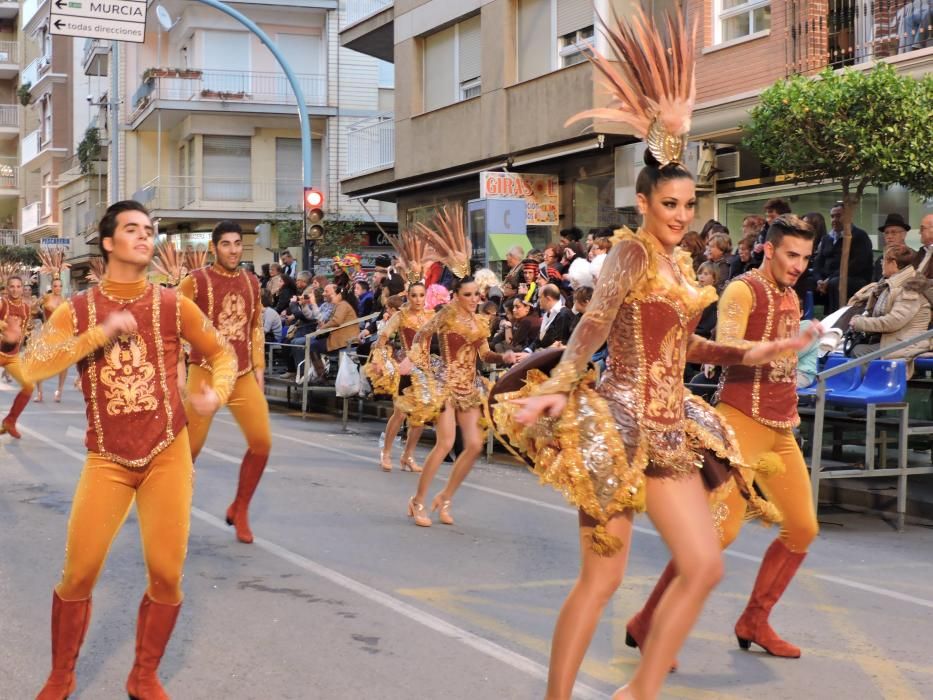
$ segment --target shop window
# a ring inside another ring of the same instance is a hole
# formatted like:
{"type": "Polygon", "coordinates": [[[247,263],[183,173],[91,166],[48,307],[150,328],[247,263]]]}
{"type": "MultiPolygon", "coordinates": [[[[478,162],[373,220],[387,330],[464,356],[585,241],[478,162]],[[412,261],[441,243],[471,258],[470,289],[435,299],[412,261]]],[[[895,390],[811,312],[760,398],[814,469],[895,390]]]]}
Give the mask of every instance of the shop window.
{"type": "Polygon", "coordinates": [[[728,42],[756,34],[771,29],[771,0],[716,0],[717,13],[716,30],[716,43],[728,42]]]}

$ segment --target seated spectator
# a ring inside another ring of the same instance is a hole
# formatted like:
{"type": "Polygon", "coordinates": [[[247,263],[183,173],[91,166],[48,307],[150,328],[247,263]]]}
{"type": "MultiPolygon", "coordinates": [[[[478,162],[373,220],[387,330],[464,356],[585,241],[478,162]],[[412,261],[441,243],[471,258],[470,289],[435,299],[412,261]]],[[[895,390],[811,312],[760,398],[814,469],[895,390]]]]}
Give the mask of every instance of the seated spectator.
{"type": "Polygon", "coordinates": [[[718,269],[717,277],[720,281],[716,288],[718,292],[722,292],[722,284],[728,280],[731,266],[728,258],[731,254],[732,250],[732,243],[728,234],[722,233],[715,233],[710,235],[707,245],[706,252],[707,261],[715,265],[718,269]]]}
{"type": "MultiPolygon", "coordinates": [[[[865,314],[852,317],[849,323],[850,329],[878,336],[855,346],[852,351],[852,357],[860,357],[885,347],[908,339],[926,331],[930,325],[931,309],[926,293],[930,283],[925,276],[917,274],[912,264],[916,253],[903,244],[888,247],[884,253],[882,270],[883,278],[880,282],[867,285],[856,293],[849,301],[849,306],[866,304],[865,314]]],[[[892,352],[886,359],[910,358],[930,350],[929,340],[920,344],[892,352]]]]}
{"type": "MultiPolygon", "coordinates": [[[[560,244],[565,247],[573,243],[579,243],[584,238],[582,230],[576,227],[569,227],[571,228],[564,229],[560,231],[559,236],[560,244]]],[[[530,253],[528,257],[532,257],[530,253]]]]}
{"type": "Polygon", "coordinates": [[[764,245],[766,241],[769,223],[779,216],[791,213],[791,209],[790,205],[786,200],[779,198],[771,198],[764,204],[765,224],[758,233],[755,247],[753,250],[753,261],[755,267],[759,267],[764,259],[764,245]]]}
{"type": "Polygon", "coordinates": [[[762,216],[758,215],[748,215],[743,218],[742,225],[742,237],[743,239],[749,236],[754,236],[757,240],[757,236],[764,227],[766,223],[766,219],[762,216]]]}
{"type": "MultiPolygon", "coordinates": [[[[895,213],[887,214],[885,222],[878,228],[879,232],[883,234],[884,245],[883,252],[890,247],[897,245],[905,245],[906,237],[907,233],[911,228],[909,223],[899,214],[895,213]]],[[[877,282],[883,278],[882,269],[884,257],[884,253],[874,262],[872,277],[872,281],[877,282]]]]}
{"type": "Polygon", "coordinates": [[[401,295],[392,295],[387,298],[381,317],[376,319],[372,319],[364,324],[359,336],[359,344],[357,348],[357,355],[364,357],[369,356],[372,345],[376,340],[389,319],[402,308],[405,300],[401,295]]]}
{"type": "MultiPolygon", "coordinates": [[[[289,344],[296,345],[303,345],[305,337],[316,330],[322,323],[322,316],[316,295],[319,291],[308,286],[304,288],[302,292],[282,315],[289,325],[286,339],[289,344]]],[[[282,374],[280,378],[289,378],[293,375],[304,356],[304,347],[292,347],[288,360],[288,370],[282,374]]],[[[304,271],[298,274],[310,276],[310,273],[304,271]]]]}
{"type": "Polygon", "coordinates": [[[367,316],[373,312],[374,304],[374,298],[368,280],[360,279],[354,283],[354,294],[357,299],[357,303],[356,312],[359,317],[367,316]]]}
{"type": "Polygon", "coordinates": [[[600,237],[594,240],[595,254],[590,263],[590,270],[593,277],[594,283],[598,281],[599,274],[607,256],[612,247],[612,241],[606,237],[600,237]]]}
{"type": "Polygon", "coordinates": [[[547,267],[551,267],[557,269],[563,274],[570,265],[565,266],[564,255],[564,247],[558,244],[549,244],[544,251],[544,263],[547,267]]]}
{"type": "Polygon", "coordinates": [[[571,335],[585,312],[592,298],[594,289],[591,287],[579,287],[574,291],[573,300],[573,306],[572,311],[574,316],[571,322],[570,333],[571,335]]]}
{"type": "MultiPolygon", "coordinates": [[[[316,376],[315,382],[319,383],[324,380],[325,370],[321,354],[340,350],[357,337],[359,331],[357,326],[351,324],[322,336],[318,336],[311,339],[311,360],[316,376]]],[[[351,294],[347,293],[333,284],[328,284],[323,291],[326,301],[334,306],[334,312],[330,319],[319,327],[320,330],[342,326],[358,318],[354,304],[356,300],[351,294]]],[[[303,349],[294,347],[293,351],[300,351],[300,360],[304,357],[303,349]]]]}
{"type": "Polygon", "coordinates": [[[729,259],[729,267],[728,280],[743,274],[753,268],[752,257],[752,253],[755,245],[756,235],[752,234],[744,237],[738,244],[736,254],[729,259]]]}
{"type": "MultiPolygon", "coordinates": [[[[840,308],[839,289],[844,230],[843,219],[843,207],[841,202],[835,204],[830,211],[831,219],[831,229],[823,238],[815,249],[815,259],[813,266],[817,292],[824,305],[824,313],[829,314],[840,308]]],[[[872,273],[872,242],[865,231],[853,225],[851,229],[851,236],[848,265],[847,289],[849,294],[870,282],[872,273]]]]}
{"type": "Polygon", "coordinates": [[[266,288],[261,293],[260,299],[263,307],[262,318],[265,340],[268,342],[279,342],[281,337],[282,327],[282,318],[273,307],[273,300],[272,295],[266,288]]]}
{"type": "Polygon", "coordinates": [[[530,258],[523,261],[523,280],[519,285],[518,291],[520,296],[527,305],[536,306],[538,298],[538,290],[537,279],[539,272],[538,262],[530,258]]]}
{"type": "Polygon", "coordinates": [[[499,326],[501,321],[501,317],[499,313],[499,306],[495,301],[487,300],[479,305],[478,313],[488,318],[490,326],[489,341],[492,348],[492,339],[496,336],[499,331],[499,326]]]}
{"type": "Polygon", "coordinates": [[[487,268],[479,268],[473,275],[474,279],[477,284],[479,294],[482,301],[492,301],[497,304],[497,309],[501,305],[503,296],[499,280],[493,271],[487,268]]]}
{"type": "Polygon", "coordinates": [[[429,310],[436,310],[450,302],[450,293],[448,289],[442,285],[438,284],[432,284],[426,288],[425,308],[429,310]]]}
{"type": "Polygon", "coordinates": [[[573,319],[573,312],[564,305],[562,294],[557,286],[548,283],[541,290],[539,298],[539,306],[542,316],[537,338],[532,343],[527,349],[532,351],[549,347],[556,343],[566,344],[570,336],[573,319]]]}
{"type": "Polygon", "coordinates": [[[537,337],[541,321],[533,306],[529,304],[519,297],[515,297],[506,303],[506,309],[512,320],[503,321],[500,325],[504,332],[500,352],[510,351],[521,352],[532,344],[537,337]]]}
{"type": "MultiPolygon", "coordinates": [[[[818,372],[818,359],[820,352],[820,338],[816,337],[808,346],[798,352],[797,377],[797,388],[804,388],[812,385],[816,379],[816,375],[818,372]]],[[[804,334],[813,322],[809,320],[803,320],[800,326],[800,334],[804,334]]]]}
{"type": "Polygon", "coordinates": [[[517,289],[522,276],[522,262],[525,258],[524,249],[520,246],[513,246],[506,254],[506,259],[504,265],[504,275],[503,282],[507,282],[517,289]]]}
{"type": "MultiPolygon", "coordinates": [[[[710,286],[720,289],[725,281],[722,277],[722,267],[716,263],[708,261],[700,265],[698,272],[698,281],[701,287],[710,286]]],[[[713,339],[717,322],[717,302],[713,302],[704,309],[699,322],[694,332],[695,334],[707,339],[713,339]]]]}
{"type": "Polygon", "coordinates": [[[275,297],[275,307],[277,311],[281,313],[287,310],[294,297],[298,296],[298,288],[295,280],[281,273],[278,277],[280,281],[278,285],[278,291],[275,297]]]}
{"type": "Polygon", "coordinates": [[[564,265],[567,269],[565,276],[569,285],[573,290],[584,286],[594,286],[590,264],[581,246],[577,243],[564,247],[564,265]]]}

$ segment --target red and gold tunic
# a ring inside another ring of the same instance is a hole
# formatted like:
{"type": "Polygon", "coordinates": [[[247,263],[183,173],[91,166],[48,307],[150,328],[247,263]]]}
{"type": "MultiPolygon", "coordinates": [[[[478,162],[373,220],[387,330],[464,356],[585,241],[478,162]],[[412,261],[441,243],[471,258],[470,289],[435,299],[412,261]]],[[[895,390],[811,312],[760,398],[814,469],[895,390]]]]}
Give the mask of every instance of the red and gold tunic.
{"type": "Polygon", "coordinates": [[[39,306],[43,322],[47,321],[58,306],[65,302],[65,298],[61,296],[56,296],[50,293],[43,296],[39,306]]]}
{"type": "Polygon", "coordinates": [[[698,287],[689,253],[678,250],[669,258],[652,235],[622,229],[614,235],[614,244],[604,263],[594,295],[550,378],[532,370],[526,378],[526,387],[512,396],[500,396],[492,411],[499,434],[534,461],[539,478],[564,493],[567,499],[599,523],[596,532],[605,553],[621,545],[605,535],[605,522],[617,512],[645,509],[645,476],[666,477],[693,473],[702,466],[703,450],[711,451],[720,459],[741,466],[741,455],[731,429],[710,406],[684,389],[683,374],[687,361],[728,365],[742,361],[746,349],[707,341],[692,334],[703,309],[717,298],[712,287],[698,287]],[[568,393],[568,405],[559,418],[542,418],[528,428],[515,421],[516,406],[509,398],[556,393],[568,393]],[[607,368],[597,385],[587,366],[593,353],[608,340],[607,368]],[[658,272],[659,259],[667,257],[678,281],[669,280],[658,272]]]}
{"type": "Polygon", "coordinates": [[[0,352],[0,365],[5,364],[17,356],[24,340],[28,335],[31,324],[32,313],[29,304],[22,299],[14,301],[8,298],[0,299],[0,330],[4,329],[11,323],[17,324],[22,330],[22,339],[14,345],[5,345],[0,352]]]}
{"type": "Polygon", "coordinates": [[[88,450],[130,469],[144,469],[154,456],[171,444],[186,423],[177,381],[176,372],[182,339],[187,341],[211,361],[214,378],[213,387],[221,403],[225,403],[233,387],[236,363],[232,350],[193,303],[172,290],[147,283],[145,279],[129,283],[116,283],[105,279],[99,286],[75,296],[56,310],[38,338],[23,356],[24,371],[29,380],[38,381],[53,376],[77,361],[80,368],[88,422],[86,445],[88,450]],[[100,326],[111,313],[128,310],[137,321],[137,331],[108,340],[100,326]]]}
{"type": "Polygon", "coordinates": [[[397,401],[397,405],[408,415],[412,425],[422,425],[435,419],[450,401],[456,410],[463,411],[482,406],[485,400],[487,385],[477,371],[477,360],[493,364],[502,362],[502,355],[491,350],[488,344],[489,322],[485,316],[461,310],[456,302],[450,302],[413,336],[408,354],[413,364],[411,379],[412,384],[397,401]],[[431,363],[430,346],[431,338],[436,334],[439,340],[441,369],[438,375],[431,363]]]}
{"type": "Polygon", "coordinates": [[[399,339],[400,355],[404,356],[410,351],[416,335],[419,330],[431,321],[435,314],[433,310],[424,309],[418,313],[405,306],[392,316],[384,327],[371,351],[369,359],[364,369],[376,393],[392,395],[397,393],[400,385],[405,383],[399,375],[396,358],[389,343],[395,336],[399,339]]]}
{"type": "MultiPolygon", "coordinates": [[[[237,357],[237,377],[242,376],[255,369],[263,369],[265,365],[264,354],[264,336],[259,282],[255,276],[243,270],[232,273],[216,264],[192,271],[179,285],[179,292],[194,301],[224,338],[230,343],[237,357]]],[[[202,354],[192,349],[191,362],[209,370],[209,365],[202,354]]]]}
{"type": "MultiPolygon", "coordinates": [[[[733,281],[726,289],[718,307],[717,341],[734,344],[787,339],[793,338],[799,333],[801,312],[797,295],[792,288],[781,290],[758,270],[752,270],[733,281]]],[[[796,388],[797,353],[787,352],[769,363],[752,367],[738,365],[725,368],[717,394],[718,399],[766,426],[784,429],[799,425],[796,388]]]]}

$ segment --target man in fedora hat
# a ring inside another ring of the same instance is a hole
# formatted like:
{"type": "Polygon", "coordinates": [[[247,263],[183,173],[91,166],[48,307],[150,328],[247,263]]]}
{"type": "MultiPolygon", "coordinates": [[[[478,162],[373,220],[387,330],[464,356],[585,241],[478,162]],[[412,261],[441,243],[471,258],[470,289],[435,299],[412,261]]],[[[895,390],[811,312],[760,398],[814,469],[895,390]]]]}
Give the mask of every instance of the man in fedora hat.
{"type": "Polygon", "coordinates": [[[911,227],[902,215],[897,213],[888,213],[884,222],[879,228],[879,232],[883,234],[884,244],[882,253],[875,262],[873,269],[872,281],[877,282],[882,279],[882,271],[884,251],[896,245],[905,245],[906,236],[911,227]]]}

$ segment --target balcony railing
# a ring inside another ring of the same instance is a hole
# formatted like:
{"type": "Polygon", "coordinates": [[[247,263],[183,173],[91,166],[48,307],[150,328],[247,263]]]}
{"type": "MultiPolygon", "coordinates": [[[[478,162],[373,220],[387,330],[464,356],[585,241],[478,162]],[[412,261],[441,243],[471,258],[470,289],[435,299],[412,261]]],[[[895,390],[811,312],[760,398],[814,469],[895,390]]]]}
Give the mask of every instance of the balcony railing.
{"type": "Polygon", "coordinates": [[[20,165],[24,165],[35,158],[39,154],[41,150],[40,132],[38,129],[23,137],[21,141],[21,154],[20,165]]]}
{"type": "Polygon", "coordinates": [[[22,230],[24,233],[32,230],[38,228],[40,221],[40,203],[38,201],[24,207],[23,208],[21,214],[22,230]]]}
{"type": "Polygon", "coordinates": [[[0,41],[0,63],[19,63],[18,43],[14,41],[0,41]]]}
{"type": "MultiPolygon", "coordinates": [[[[251,72],[212,70],[191,70],[186,77],[157,75],[150,76],[137,90],[132,99],[133,109],[138,113],[154,100],[230,102],[253,104],[295,105],[296,102],[289,83],[283,74],[268,72],[251,72]]],[[[327,104],[327,91],[326,74],[298,74],[297,78],[305,96],[306,105],[323,106],[327,104]]]]}
{"type": "Polygon", "coordinates": [[[789,73],[812,73],[827,67],[838,68],[865,63],[933,46],[933,0],[829,0],[827,13],[826,2],[819,0],[805,0],[791,17],[799,18],[789,23],[788,41],[789,73]]]}
{"type": "Polygon", "coordinates": [[[0,189],[18,189],[19,185],[19,167],[15,158],[4,157],[0,159],[0,189]]]}
{"type": "Polygon", "coordinates": [[[302,182],[299,178],[261,181],[251,181],[242,179],[181,176],[171,176],[151,179],[133,197],[153,210],[213,210],[220,209],[234,211],[272,212],[299,208],[302,196],[302,182]]]}
{"type": "Polygon", "coordinates": [[[349,26],[394,4],[392,0],[347,0],[346,19],[346,25],[349,26]]]}
{"type": "Polygon", "coordinates": [[[24,28],[36,14],[39,10],[46,2],[46,0],[24,0],[21,11],[22,25],[24,28]]]}
{"type": "Polygon", "coordinates": [[[0,229],[0,245],[11,246],[15,246],[20,245],[20,232],[15,229],[0,229]]]}
{"type": "Polygon", "coordinates": [[[0,127],[9,127],[18,128],[20,121],[19,117],[20,113],[20,109],[18,105],[4,105],[0,104],[0,127]]]}
{"type": "Polygon", "coordinates": [[[367,171],[388,168],[394,164],[395,133],[394,117],[390,112],[373,118],[358,122],[348,127],[348,176],[353,176],[367,171]]]}

